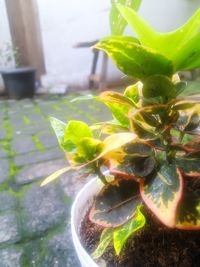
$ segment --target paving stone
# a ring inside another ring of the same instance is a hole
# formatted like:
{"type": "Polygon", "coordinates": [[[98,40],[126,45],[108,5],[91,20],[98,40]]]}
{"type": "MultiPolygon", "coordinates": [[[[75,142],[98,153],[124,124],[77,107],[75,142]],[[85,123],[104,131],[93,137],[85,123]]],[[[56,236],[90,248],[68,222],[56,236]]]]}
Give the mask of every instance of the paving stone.
{"type": "Polygon", "coordinates": [[[1,249],[0,252],[0,267],[22,267],[20,263],[21,260],[22,250],[13,248],[7,248],[5,249],[1,249]]]}
{"type": "Polygon", "coordinates": [[[43,263],[43,254],[49,253],[47,252],[49,251],[45,251],[43,247],[43,243],[41,238],[36,239],[32,240],[29,242],[24,243],[23,249],[23,253],[21,257],[21,262],[24,263],[19,266],[21,267],[45,267],[43,263]]]}
{"type": "Polygon", "coordinates": [[[6,152],[0,144],[0,158],[6,158],[7,156],[6,152]]]}
{"type": "Polygon", "coordinates": [[[55,267],[53,266],[60,267],[70,267],[74,266],[79,267],[81,266],[76,254],[72,240],[71,235],[70,223],[66,223],[66,225],[64,231],[53,236],[51,238],[46,244],[48,253],[45,257],[44,262],[44,266],[47,267],[55,267]]]}
{"type": "Polygon", "coordinates": [[[56,137],[55,134],[54,134],[47,132],[45,133],[43,133],[39,134],[39,140],[42,145],[46,148],[49,148],[53,147],[58,146],[58,142],[56,137]]]}
{"type": "Polygon", "coordinates": [[[0,170],[0,183],[3,183],[9,176],[9,163],[7,159],[1,159],[0,170]]]}
{"type": "Polygon", "coordinates": [[[6,192],[0,192],[0,212],[2,212],[8,210],[15,209],[16,205],[16,201],[15,197],[10,194],[6,192]]]}
{"type": "Polygon", "coordinates": [[[23,155],[17,155],[14,160],[15,165],[18,166],[27,165],[37,163],[41,163],[39,162],[46,161],[61,158],[61,157],[63,158],[64,157],[64,153],[57,147],[56,148],[49,150],[47,150],[43,152],[38,151],[30,153],[23,155]]]}
{"type": "Polygon", "coordinates": [[[0,217],[0,245],[4,244],[5,243],[14,243],[20,240],[20,236],[18,230],[17,220],[15,215],[13,214],[1,214],[0,217]]]}
{"type": "Polygon", "coordinates": [[[48,126],[50,129],[50,124],[44,121],[42,124],[38,124],[32,125],[34,124],[29,125],[24,128],[23,126],[23,128],[19,126],[16,126],[16,125],[12,127],[13,129],[14,135],[29,135],[38,134],[40,132],[44,131],[48,129],[48,126]]]}
{"type": "Polygon", "coordinates": [[[47,177],[48,176],[57,170],[58,170],[66,166],[67,165],[67,161],[64,159],[61,159],[57,160],[44,162],[37,164],[27,166],[20,171],[15,178],[17,184],[26,184],[32,182],[32,181],[47,177]]]}
{"type": "Polygon", "coordinates": [[[84,179],[80,179],[80,178],[83,174],[82,171],[74,171],[76,172],[72,172],[66,173],[60,176],[59,180],[63,189],[65,195],[71,197],[69,198],[74,199],[83,186],[89,181],[93,178],[95,177],[91,175],[84,179]]]}
{"type": "MultiPolygon", "coordinates": [[[[0,139],[3,139],[1,140],[6,139],[6,129],[4,127],[0,127],[0,139]]],[[[1,117],[0,120],[1,122],[1,117]]]]}
{"type": "Polygon", "coordinates": [[[66,205],[63,200],[63,195],[60,187],[56,184],[50,184],[42,188],[38,185],[34,185],[29,189],[27,191],[24,196],[21,200],[22,213],[21,218],[21,225],[23,232],[23,236],[36,236],[60,223],[67,215],[68,210],[66,205]]]}
{"type": "MultiPolygon", "coordinates": [[[[10,120],[12,124],[12,139],[11,143],[12,149],[18,153],[13,159],[14,163],[17,167],[23,167],[15,178],[20,197],[16,200],[14,196],[8,192],[0,192],[0,247],[5,247],[0,249],[0,267],[80,267],[71,239],[71,234],[69,222],[70,207],[71,203],[67,204],[67,199],[75,196],[80,189],[88,180],[79,181],[83,171],[64,174],[56,182],[40,188],[39,182],[32,183],[47,176],[53,172],[67,165],[64,154],[58,147],[56,138],[50,125],[48,118],[51,115],[65,121],[72,119],[84,120],[89,123],[93,123],[97,119],[102,121],[108,118],[109,111],[97,103],[93,104],[71,103],[69,101],[76,96],[70,96],[60,97],[55,96],[41,98],[36,100],[8,101],[0,104],[0,110],[8,112],[10,120]],[[47,149],[44,151],[35,151],[34,143],[30,136],[37,133],[40,143],[47,149]],[[15,246],[10,244],[19,241],[15,246]]],[[[0,149],[0,184],[9,177],[9,164],[6,153],[1,147],[0,149]]],[[[5,132],[1,123],[4,116],[0,111],[0,139],[5,139],[5,132]]]]}
{"type": "Polygon", "coordinates": [[[33,111],[29,111],[25,114],[28,114],[26,115],[29,120],[30,120],[30,124],[37,123],[39,123],[43,121],[44,120],[44,116],[42,114],[34,113],[33,111]]]}
{"type": "Polygon", "coordinates": [[[16,137],[12,140],[11,145],[12,149],[15,153],[20,154],[28,153],[28,152],[37,150],[33,140],[32,136],[22,136],[24,135],[16,137]]]}

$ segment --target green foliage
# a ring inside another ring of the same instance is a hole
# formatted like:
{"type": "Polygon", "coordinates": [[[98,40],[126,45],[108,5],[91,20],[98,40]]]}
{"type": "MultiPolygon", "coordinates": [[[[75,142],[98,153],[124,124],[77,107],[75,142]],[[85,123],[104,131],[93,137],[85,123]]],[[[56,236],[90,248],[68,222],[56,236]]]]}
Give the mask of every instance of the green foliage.
{"type": "Polygon", "coordinates": [[[157,32],[141,17],[132,9],[128,7],[118,4],[118,8],[121,14],[127,22],[131,28],[137,35],[140,41],[142,46],[148,47],[152,49],[156,52],[164,56],[173,62],[174,70],[192,69],[200,66],[200,59],[199,40],[200,36],[199,32],[200,20],[200,10],[197,11],[183,26],[172,32],[164,33],[157,32]]]}
{"type": "Polygon", "coordinates": [[[95,251],[93,252],[92,256],[95,260],[96,259],[102,256],[106,249],[110,244],[112,242],[113,236],[113,229],[111,228],[105,228],[102,233],[101,236],[99,244],[95,251]]]}
{"type": "MultiPolygon", "coordinates": [[[[75,169],[85,167],[96,173],[104,184],[99,193],[95,198],[90,214],[90,219],[95,223],[105,227],[99,245],[93,254],[94,258],[99,258],[113,241],[116,254],[120,253],[127,239],[145,225],[145,218],[139,210],[142,202],[158,219],[161,223],[168,227],[186,230],[200,230],[200,194],[199,190],[200,168],[200,135],[199,131],[200,117],[200,97],[196,88],[188,88],[187,84],[181,81],[177,73],[178,70],[191,69],[200,66],[199,30],[200,24],[200,9],[181,28],[169,33],[161,33],[157,32],[129,6],[117,5],[115,9],[113,31],[119,30],[116,34],[122,33],[125,24],[116,19],[116,11],[120,13],[136,34],[138,39],[128,36],[112,36],[104,38],[95,47],[104,50],[113,60],[121,71],[127,75],[138,79],[139,81],[125,89],[123,93],[109,91],[101,93],[98,97],[88,96],[83,99],[87,100],[99,101],[107,106],[115,120],[99,123],[91,126],[79,121],[71,121],[66,124],[56,119],[50,119],[61,147],[65,151],[71,167],[75,169]],[[105,176],[101,169],[106,169],[109,175],[105,176]]],[[[49,179],[54,180],[57,173],[49,179]]]]}
{"type": "Polygon", "coordinates": [[[138,206],[135,213],[134,217],[129,220],[123,225],[119,227],[115,228],[105,228],[102,233],[98,247],[95,250],[92,255],[93,258],[96,259],[102,256],[105,251],[109,245],[113,242],[114,248],[117,255],[119,255],[121,251],[129,237],[144,226],[146,222],[146,220],[144,216],[141,211],[142,206],[138,206]]]}
{"type": "Polygon", "coordinates": [[[176,211],[180,200],[182,195],[182,187],[183,185],[182,180],[182,176],[180,172],[177,168],[175,164],[162,163],[159,171],[152,177],[151,181],[147,181],[141,182],[140,187],[141,195],[144,201],[149,208],[162,222],[164,224],[169,227],[174,227],[176,222],[176,211]]]}
{"type": "Polygon", "coordinates": [[[136,42],[134,38],[126,40],[128,38],[123,36],[119,37],[112,36],[102,39],[101,42],[96,45],[96,48],[103,50],[111,57],[119,69],[124,73],[129,76],[140,80],[144,80],[148,77],[156,74],[165,75],[170,77],[173,73],[173,66],[171,61],[164,56],[155,51],[150,48],[141,45],[136,42]]]}
{"type": "Polygon", "coordinates": [[[117,255],[119,255],[122,249],[128,238],[132,235],[137,231],[143,227],[145,226],[146,220],[140,209],[142,208],[139,206],[138,205],[136,213],[133,219],[130,219],[128,222],[118,229],[115,230],[113,235],[114,237],[114,247],[117,255]]]}
{"type": "Polygon", "coordinates": [[[138,205],[141,204],[141,200],[139,196],[139,186],[134,180],[130,179],[117,179],[104,186],[103,188],[97,196],[93,205],[90,212],[90,220],[102,226],[107,227],[117,227],[126,223],[129,219],[133,217],[136,211],[138,205]]]}
{"type": "Polygon", "coordinates": [[[127,25],[127,23],[126,21],[120,13],[117,7],[118,2],[119,3],[132,8],[137,11],[139,8],[141,4],[142,0],[121,0],[117,1],[115,0],[111,0],[111,4],[110,19],[110,27],[112,35],[122,35],[127,25]]]}

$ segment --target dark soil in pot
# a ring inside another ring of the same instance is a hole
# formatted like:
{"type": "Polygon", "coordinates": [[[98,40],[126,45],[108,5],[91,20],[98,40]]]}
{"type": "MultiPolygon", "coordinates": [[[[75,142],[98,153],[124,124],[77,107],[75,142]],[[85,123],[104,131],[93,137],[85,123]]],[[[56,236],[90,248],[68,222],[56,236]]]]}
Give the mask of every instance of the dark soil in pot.
{"type": "MultiPolygon", "coordinates": [[[[194,231],[173,230],[161,225],[159,221],[146,210],[143,211],[146,216],[148,223],[145,227],[128,240],[120,256],[116,257],[113,247],[111,245],[102,257],[107,263],[107,267],[200,267],[200,232],[194,231]]],[[[88,212],[82,222],[80,232],[82,240],[81,241],[88,253],[92,253],[98,244],[103,228],[91,222],[88,217],[88,212]]]]}

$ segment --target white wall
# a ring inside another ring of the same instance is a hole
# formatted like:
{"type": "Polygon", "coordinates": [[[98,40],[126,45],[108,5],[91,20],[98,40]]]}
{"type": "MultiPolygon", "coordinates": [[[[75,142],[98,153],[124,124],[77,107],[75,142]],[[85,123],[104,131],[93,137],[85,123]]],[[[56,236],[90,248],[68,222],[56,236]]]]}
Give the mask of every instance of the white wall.
{"type": "MultiPolygon", "coordinates": [[[[44,84],[50,87],[55,84],[58,90],[64,90],[66,85],[81,85],[87,88],[87,78],[90,71],[92,60],[92,54],[90,49],[76,49],[72,47],[77,43],[83,41],[91,41],[110,34],[108,16],[110,5],[110,0],[37,0],[38,3],[44,50],[47,74],[44,78],[44,84]]],[[[157,30],[166,31],[171,30],[185,22],[188,17],[200,6],[200,0],[143,0],[140,12],[157,30]]],[[[8,22],[6,16],[4,0],[0,0],[0,43],[10,40],[10,34],[8,28],[8,22]]],[[[123,76],[110,62],[109,73],[109,79],[122,78],[123,76]]]]}
{"type": "MultiPolygon", "coordinates": [[[[108,16],[110,5],[110,0],[38,0],[44,48],[45,58],[48,76],[46,80],[49,85],[54,82],[60,80],[62,84],[74,84],[86,86],[87,78],[90,71],[92,56],[90,49],[73,49],[74,44],[81,41],[91,41],[110,34],[108,16]]],[[[185,22],[188,17],[200,6],[200,0],[143,0],[140,12],[157,30],[166,31],[172,30],[185,22]]],[[[110,63],[109,72],[110,79],[124,76],[110,63]]]]}
{"type": "MultiPolygon", "coordinates": [[[[11,38],[9,28],[7,17],[7,15],[5,5],[5,0],[0,0],[0,50],[4,45],[5,43],[9,43],[11,42],[11,38]]],[[[3,84],[0,76],[0,90],[4,89],[3,88],[3,84]]],[[[4,60],[0,58],[0,68],[4,66],[2,66],[4,60]]]]}

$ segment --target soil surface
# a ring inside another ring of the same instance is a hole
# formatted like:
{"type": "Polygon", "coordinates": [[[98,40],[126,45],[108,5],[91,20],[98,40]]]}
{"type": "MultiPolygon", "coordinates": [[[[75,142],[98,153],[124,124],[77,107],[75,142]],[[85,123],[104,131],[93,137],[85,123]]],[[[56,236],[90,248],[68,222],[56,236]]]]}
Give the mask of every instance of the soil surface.
{"type": "MultiPolygon", "coordinates": [[[[116,257],[112,246],[109,247],[102,257],[101,262],[104,262],[102,266],[111,267],[200,267],[200,231],[193,231],[173,230],[164,226],[153,216],[146,210],[142,211],[146,216],[148,222],[145,227],[128,240],[120,256],[116,257]],[[104,260],[108,263],[105,265],[104,260]]],[[[91,222],[88,217],[88,211],[82,223],[80,232],[83,245],[89,253],[93,252],[98,244],[103,228],[91,222]]]]}

